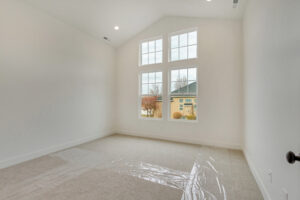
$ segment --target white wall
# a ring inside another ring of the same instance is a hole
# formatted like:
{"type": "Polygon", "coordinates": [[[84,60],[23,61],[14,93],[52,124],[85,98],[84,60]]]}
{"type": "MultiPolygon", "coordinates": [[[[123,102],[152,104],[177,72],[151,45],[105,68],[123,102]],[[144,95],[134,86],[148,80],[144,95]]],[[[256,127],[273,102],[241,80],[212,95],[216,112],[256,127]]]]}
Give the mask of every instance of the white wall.
{"type": "Polygon", "coordinates": [[[117,131],[121,133],[142,136],[160,138],[179,141],[237,148],[241,148],[243,123],[242,96],[242,26],[241,21],[235,20],[222,20],[176,17],[167,17],[154,24],[118,49],[117,54],[117,76],[118,84],[117,88],[118,92],[117,101],[118,108],[117,117],[117,131]],[[168,85],[167,78],[167,74],[169,69],[178,66],[198,66],[199,80],[198,123],[184,122],[172,122],[167,120],[167,89],[168,85]],[[164,70],[164,102],[163,115],[164,119],[160,121],[154,120],[142,120],[138,118],[138,75],[141,70],[153,70],[155,69],[164,70]],[[167,61],[167,56],[168,34],[177,31],[184,29],[194,28],[198,27],[198,59],[189,61],[184,61],[169,63],[167,61]],[[164,38],[164,57],[163,64],[151,66],[138,67],[139,43],[141,40],[155,37],[162,35],[164,38]]]}
{"type": "Polygon", "coordinates": [[[105,135],[111,132],[113,125],[113,113],[114,65],[115,53],[113,48],[70,27],[59,21],[40,12],[20,2],[9,0],[0,0],[0,131],[0,168],[72,145],[105,135]]]}
{"type": "Polygon", "coordinates": [[[244,20],[245,46],[245,144],[244,150],[249,162],[264,193],[265,199],[279,200],[283,200],[282,188],[285,188],[289,194],[289,200],[300,200],[300,164],[290,165],[285,160],[285,155],[290,149],[296,153],[300,153],[300,63],[300,1],[294,0],[250,0],[244,20]],[[273,181],[271,184],[267,173],[270,169],[273,173],[273,181]]]}

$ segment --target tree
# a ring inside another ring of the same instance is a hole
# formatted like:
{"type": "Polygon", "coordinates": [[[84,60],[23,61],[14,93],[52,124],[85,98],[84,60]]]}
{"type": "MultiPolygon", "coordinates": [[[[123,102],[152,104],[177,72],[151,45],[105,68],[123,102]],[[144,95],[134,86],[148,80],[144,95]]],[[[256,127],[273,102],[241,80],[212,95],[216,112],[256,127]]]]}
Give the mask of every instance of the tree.
{"type": "Polygon", "coordinates": [[[157,96],[144,96],[146,97],[142,97],[142,109],[147,111],[147,117],[149,117],[154,114],[154,112],[156,109],[157,96]]]}
{"type": "Polygon", "coordinates": [[[181,88],[182,88],[187,85],[187,77],[183,76],[185,77],[179,78],[178,77],[175,83],[175,89],[178,90],[181,88]]]}

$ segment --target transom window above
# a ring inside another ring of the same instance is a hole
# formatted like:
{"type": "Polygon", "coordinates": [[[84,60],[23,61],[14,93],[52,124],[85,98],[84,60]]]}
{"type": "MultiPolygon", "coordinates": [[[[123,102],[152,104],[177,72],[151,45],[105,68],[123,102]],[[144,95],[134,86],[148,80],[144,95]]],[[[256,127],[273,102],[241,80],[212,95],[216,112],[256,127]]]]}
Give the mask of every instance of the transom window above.
{"type": "Polygon", "coordinates": [[[169,55],[170,55],[169,59],[170,61],[174,61],[190,59],[197,58],[197,31],[193,31],[189,32],[186,32],[181,34],[173,35],[170,38],[170,51],[169,55]]]}
{"type": "Polygon", "coordinates": [[[160,37],[160,39],[146,41],[141,43],[140,46],[140,65],[146,65],[162,63],[163,51],[163,41],[160,37]]]}

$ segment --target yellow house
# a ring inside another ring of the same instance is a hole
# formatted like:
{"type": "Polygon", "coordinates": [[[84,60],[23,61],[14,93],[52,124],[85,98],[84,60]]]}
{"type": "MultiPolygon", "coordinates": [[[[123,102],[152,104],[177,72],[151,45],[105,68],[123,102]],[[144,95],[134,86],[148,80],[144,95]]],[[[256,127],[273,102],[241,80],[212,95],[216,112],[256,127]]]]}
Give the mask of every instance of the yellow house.
{"type": "Polygon", "coordinates": [[[170,98],[171,103],[170,118],[173,119],[178,119],[182,118],[184,119],[195,120],[197,115],[196,108],[197,104],[196,103],[196,93],[197,87],[196,82],[194,82],[181,88],[173,91],[171,94],[171,100],[170,98]]]}
{"type": "Polygon", "coordinates": [[[196,100],[195,96],[183,96],[185,97],[179,96],[174,96],[176,97],[171,97],[171,110],[170,115],[171,113],[171,118],[174,119],[174,113],[179,112],[177,113],[181,113],[182,117],[187,116],[193,116],[191,115],[197,116],[196,107],[196,100]]]}
{"type": "MultiPolygon", "coordinates": [[[[196,88],[197,90],[196,82],[194,82],[181,88],[173,91],[171,94],[170,102],[170,118],[173,119],[182,119],[195,120],[197,116],[197,111],[196,105],[197,107],[196,98],[196,88]]],[[[158,96],[154,98],[150,96],[143,96],[142,99],[144,98],[148,98],[151,100],[145,101],[147,105],[152,105],[147,107],[154,108],[152,109],[148,109],[148,111],[147,112],[145,108],[142,108],[141,113],[142,111],[141,116],[144,117],[157,118],[161,118],[162,116],[162,97],[158,96]]]]}

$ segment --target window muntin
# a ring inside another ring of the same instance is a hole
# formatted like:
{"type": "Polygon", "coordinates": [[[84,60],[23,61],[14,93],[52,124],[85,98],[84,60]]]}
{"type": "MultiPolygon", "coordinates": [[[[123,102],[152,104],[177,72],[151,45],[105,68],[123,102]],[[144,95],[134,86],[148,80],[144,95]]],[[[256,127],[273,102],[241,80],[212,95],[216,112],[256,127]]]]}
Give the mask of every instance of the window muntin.
{"type": "Polygon", "coordinates": [[[162,118],[162,97],[163,77],[163,73],[160,71],[156,72],[151,72],[141,73],[141,78],[140,85],[141,83],[140,100],[140,116],[143,118],[155,118],[159,119],[162,118]]]}
{"type": "Polygon", "coordinates": [[[141,66],[146,65],[162,63],[163,57],[163,41],[161,37],[160,39],[154,40],[145,41],[140,44],[140,53],[141,57],[140,60],[140,64],[141,66]]]}
{"type": "Polygon", "coordinates": [[[169,45],[170,56],[169,60],[172,61],[184,60],[189,59],[197,58],[197,31],[190,31],[192,32],[187,32],[180,34],[172,35],[170,38],[170,47],[169,45]]]}
{"type": "Polygon", "coordinates": [[[169,91],[169,102],[170,100],[169,109],[169,118],[173,120],[179,120],[177,119],[186,120],[196,120],[197,118],[196,102],[197,96],[197,68],[194,67],[190,68],[182,68],[178,69],[170,70],[169,91]]]}

